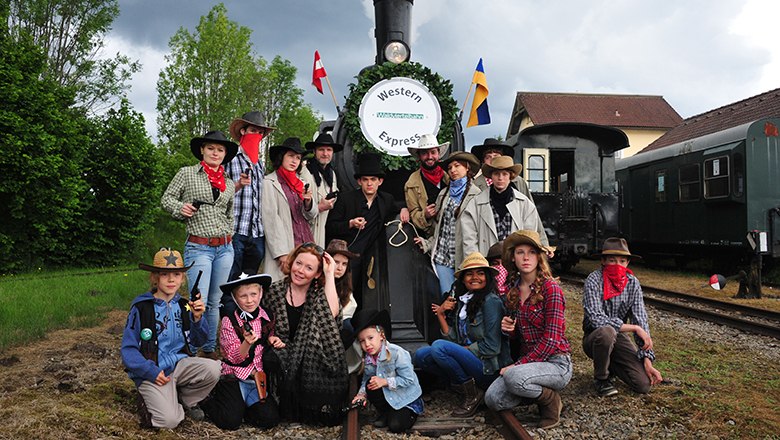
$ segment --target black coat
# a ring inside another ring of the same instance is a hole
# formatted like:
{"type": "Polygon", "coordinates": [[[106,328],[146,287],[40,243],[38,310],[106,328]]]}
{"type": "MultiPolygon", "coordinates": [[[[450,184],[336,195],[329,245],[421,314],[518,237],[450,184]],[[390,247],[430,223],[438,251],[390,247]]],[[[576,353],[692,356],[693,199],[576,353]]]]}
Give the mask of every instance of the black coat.
{"type": "MultiPolygon", "coordinates": [[[[326,231],[327,241],[337,238],[342,239],[351,244],[355,239],[358,229],[349,227],[349,221],[354,218],[366,216],[366,199],[361,189],[355,190],[340,194],[333,208],[329,213],[326,225],[326,231]]],[[[378,191],[375,199],[372,205],[375,203],[379,210],[379,216],[382,220],[379,229],[380,232],[384,231],[384,224],[389,221],[394,219],[399,211],[392,196],[386,192],[378,191]]],[[[360,253],[366,249],[353,249],[350,245],[350,250],[360,253]]],[[[366,229],[370,229],[372,225],[367,225],[366,229]]]]}

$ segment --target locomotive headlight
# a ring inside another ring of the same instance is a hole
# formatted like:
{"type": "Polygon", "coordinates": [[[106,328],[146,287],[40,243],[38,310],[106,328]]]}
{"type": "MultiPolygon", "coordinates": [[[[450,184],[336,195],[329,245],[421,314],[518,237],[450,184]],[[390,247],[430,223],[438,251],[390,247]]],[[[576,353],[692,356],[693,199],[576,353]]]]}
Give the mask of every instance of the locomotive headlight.
{"type": "Polygon", "coordinates": [[[389,41],[385,46],[384,51],[384,56],[386,60],[391,62],[395,64],[399,64],[403,62],[408,61],[409,57],[409,49],[407,45],[400,41],[389,41]]]}

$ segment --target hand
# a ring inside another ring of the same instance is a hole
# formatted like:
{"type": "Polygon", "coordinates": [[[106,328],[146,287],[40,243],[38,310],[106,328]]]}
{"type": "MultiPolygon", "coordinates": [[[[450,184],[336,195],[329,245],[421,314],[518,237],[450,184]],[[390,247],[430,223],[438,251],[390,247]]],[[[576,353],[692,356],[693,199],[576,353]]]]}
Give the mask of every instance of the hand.
{"type": "Polygon", "coordinates": [[[256,336],[254,332],[250,331],[244,331],[246,330],[243,331],[244,341],[250,345],[254,344],[259,340],[258,336],[256,336]]]}
{"type": "Polygon", "coordinates": [[[242,188],[251,184],[251,176],[245,173],[241,173],[239,179],[238,183],[240,188],[242,188]]]}
{"type": "Polygon", "coordinates": [[[190,203],[185,203],[182,207],[180,212],[183,216],[187,218],[190,218],[199,210],[190,203]]]}
{"type": "Polygon", "coordinates": [[[424,239],[420,237],[414,237],[413,240],[416,245],[422,250],[424,250],[424,239]]]}
{"type": "Polygon", "coordinates": [[[661,373],[657,369],[652,366],[652,361],[648,358],[644,358],[644,365],[645,373],[650,380],[651,385],[656,385],[662,382],[663,379],[661,373]]]}
{"type": "Polygon", "coordinates": [[[357,402],[362,400],[363,406],[366,406],[367,402],[366,395],[364,394],[358,394],[353,398],[351,403],[354,404],[357,402]]]}
{"type": "Polygon", "coordinates": [[[653,346],[653,342],[649,334],[640,327],[638,327],[636,331],[636,335],[640,338],[641,338],[644,343],[644,344],[641,348],[644,350],[651,350],[653,346]]]}
{"type": "Polygon", "coordinates": [[[270,336],[268,339],[269,343],[275,348],[279,349],[287,347],[286,346],[286,344],[277,336],[270,336]]]}
{"type": "Polygon", "coordinates": [[[328,200],[323,197],[318,203],[318,208],[319,212],[323,212],[332,209],[335,204],[336,198],[335,198],[328,200]]]}
{"type": "Polygon", "coordinates": [[[323,256],[323,271],[326,277],[335,277],[335,271],[336,265],[335,261],[331,255],[324,251],[323,256]]]}
{"type": "Polygon", "coordinates": [[[283,271],[287,264],[288,256],[290,254],[286,254],[278,257],[276,259],[280,269],[281,270],[283,271]]]}
{"type": "Polygon", "coordinates": [[[400,214],[400,219],[402,223],[408,223],[410,219],[410,215],[408,209],[404,207],[404,208],[401,209],[400,214]]]}
{"type": "Polygon", "coordinates": [[[370,390],[377,390],[388,385],[388,383],[386,379],[381,378],[377,376],[373,376],[368,382],[366,387],[370,390]]]}
{"type": "Polygon", "coordinates": [[[457,303],[458,302],[454,299],[455,298],[447,297],[438,308],[435,312],[439,314],[444,314],[446,311],[451,310],[455,310],[457,303]]]}
{"type": "Polygon", "coordinates": [[[427,205],[424,211],[424,216],[426,219],[430,219],[434,217],[437,213],[436,205],[434,204],[429,204],[431,205],[427,205]]]}
{"type": "Polygon", "coordinates": [[[508,366],[501,368],[501,369],[499,373],[502,377],[506,372],[507,370],[515,366],[514,364],[508,366]]]}
{"type": "Polygon", "coordinates": [[[198,322],[200,320],[205,311],[205,305],[202,300],[203,299],[199,298],[195,301],[189,301],[188,303],[192,312],[194,322],[198,322]]]}
{"type": "Polygon", "coordinates": [[[349,221],[349,227],[352,228],[356,228],[361,230],[365,228],[366,222],[365,218],[361,217],[356,217],[358,218],[354,218],[349,221]]]}
{"type": "Polygon", "coordinates": [[[155,384],[159,386],[163,386],[170,382],[171,378],[165,376],[164,371],[160,371],[157,376],[155,380],[155,384]]]}
{"type": "Polygon", "coordinates": [[[546,255],[548,259],[550,259],[554,258],[555,254],[555,250],[550,248],[548,248],[546,252],[546,255]]]}
{"type": "Polygon", "coordinates": [[[303,194],[303,200],[306,201],[311,201],[312,199],[312,192],[311,188],[305,188],[305,190],[303,194]]]}
{"type": "Polygon", "coordinates": [[[502,318],[501,323],[501,331],[505,333],[511,333],[515,330],[516,326],[516,320],[509,316],[506,316],[502,318]]]}

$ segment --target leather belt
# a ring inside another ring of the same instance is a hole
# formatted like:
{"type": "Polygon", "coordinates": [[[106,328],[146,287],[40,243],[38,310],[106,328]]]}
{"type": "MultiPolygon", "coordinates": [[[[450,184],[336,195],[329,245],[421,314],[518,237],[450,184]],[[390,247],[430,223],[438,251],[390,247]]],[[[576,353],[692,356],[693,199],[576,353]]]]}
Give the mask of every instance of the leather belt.
{"type": "Polygon", "coordinates": [[[232,239],[232,235],[228,235],[219,237],[202,237],[190,235],[187,241],[202,245],[214,247],[220,246],[231,243],[232,239]]]}

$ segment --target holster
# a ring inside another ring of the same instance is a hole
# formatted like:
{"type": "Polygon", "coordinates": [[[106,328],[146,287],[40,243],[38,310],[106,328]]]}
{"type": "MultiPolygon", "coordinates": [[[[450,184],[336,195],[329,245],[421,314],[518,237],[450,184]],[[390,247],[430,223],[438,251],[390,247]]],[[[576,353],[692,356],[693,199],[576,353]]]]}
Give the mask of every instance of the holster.
{"type": "Polygon", "coordinates": [[[261,371],[256,371],[253,375],[257,390],[260,401],[263,402],[267,399],[267,385],[266,376],[265,372],[261,371]]]}

